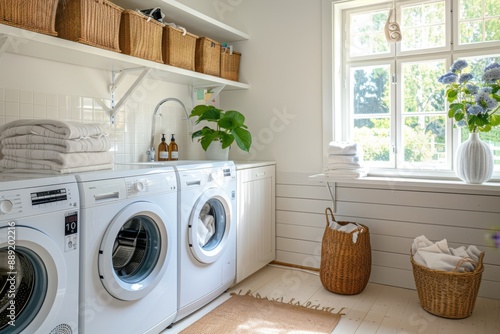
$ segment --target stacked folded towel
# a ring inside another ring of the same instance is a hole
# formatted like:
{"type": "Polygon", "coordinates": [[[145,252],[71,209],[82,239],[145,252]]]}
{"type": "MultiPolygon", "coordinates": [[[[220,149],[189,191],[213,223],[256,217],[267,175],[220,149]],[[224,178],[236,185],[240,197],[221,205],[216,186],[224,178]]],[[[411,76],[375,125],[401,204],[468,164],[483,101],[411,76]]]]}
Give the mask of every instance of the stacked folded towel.
{"type": "Polygon", "coordinates": [[[434,243],[430,241],[423,235],[414,239],[412,246],[412,252],[414,261],[421,265],[434,270],[449,271],[468,272],[473,271],[479,259],[481,252],[476,246],[471,245],[466,248],[462,246],[458,248],[449,248],[446,239],[434,243]]]}
{"type": "Polygon", "coordinates": [[[1,153],[0,168],[11,171],[26,172],[57,173],[67,173],[109,169],[113,168],[113,153],[108,152],[111,147],[111,141],[100,124],[86,124],[39,119],[29,119],[13,121],[0,127],[0,145],[1,153]]]}
{"type": "Polygon", "coordinates": [[[328,158],[327,171],[323,174],[338,178],[359,178],[367,175],[367,170],[362,165],[362,156],[358,151],[357,143],[334,142],[330,142],[328,149],[328,158]]]}

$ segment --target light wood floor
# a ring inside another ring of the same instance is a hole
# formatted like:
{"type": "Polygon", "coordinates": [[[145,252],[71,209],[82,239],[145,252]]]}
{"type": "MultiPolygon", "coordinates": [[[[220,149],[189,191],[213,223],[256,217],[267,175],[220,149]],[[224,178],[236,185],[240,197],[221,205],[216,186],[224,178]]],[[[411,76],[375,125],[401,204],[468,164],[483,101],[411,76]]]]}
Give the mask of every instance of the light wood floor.
{"type": "Polygon", "coordinates": [[[318,273],[301,270],[269,265],[232,288],[207,306],[176,324],[170,329],[165,330],[162,334],[173,334],[179,332],[229,298],[229,292],[249,291],[273,298],[283,297],[286,302],[293,298],[302,303],[310,302],[323,306],[337,308],[334,312],[343,308],[343,316],[332,334],[390,334],[394,333],[443,334],[459,334],[466,333],[489,334],[500,333],[500,300],[478,298],[473,314],[465,319],[456,320],[440,318],[429,314],[420,307],[416,291],[369,283],[365,290],[360,295],[348,296],[336,295],[323,288],[319,279],[318,273]]]}

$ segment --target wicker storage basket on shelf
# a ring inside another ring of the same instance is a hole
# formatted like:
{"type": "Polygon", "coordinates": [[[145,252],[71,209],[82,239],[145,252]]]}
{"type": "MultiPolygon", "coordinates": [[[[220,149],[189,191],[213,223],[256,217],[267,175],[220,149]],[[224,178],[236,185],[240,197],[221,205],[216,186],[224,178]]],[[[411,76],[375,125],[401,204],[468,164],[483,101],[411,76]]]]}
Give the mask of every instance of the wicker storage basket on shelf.
{"type": "MultiPolygon", "coordinates": [[[[357,230],[347,233],[330,228],[329,214],[334,221],[333,211],[329,208],[325,209],[326,221],[326,226],[322,241],[322,245],[320,271],[320,280],[324,287],[330,291],[339,294],[351,295],[361,293],[368,283],[371,271],[371,251],[369,230],[366,226],[359,224],[364,230],[358,233],[357,239],[355,243],[353,241],[353,235],[357,230]]],[[[350,222],[335,221],[341,225],[345,225],[350,222]]]]}
{"type": "Polygon", "coordinates": [[[56,28],[62,38],[105,49],[113,51],[120,52],[119,43],[119,31],[121,18],[122,8],[106,0],[73,0],[69,1],[61,1],[58,7],[56,22],[56,28]]]}
{"type": "Polygon", "coordinates": [[[168,25],[166,25],[163,32],[163,57],[165,64],[194,71],[195,69],[195,55],[197,36],[188,32],[184,32],[182,29],[178,29],[168,25]]]}
{"type": "Polygon", "coordinates": [[[163,63],[162,56],[162,44],[163,24],[151,18],[136,11],[127,9],[123,11],[120,29],[120,46],[123,53],[133,56],[157,62],[163,63]]]}
{"type": "Polygon", "coordinates": [[[49,35],[56,36],[55,22],[58,0],[25,0],[21,1],[17,0],[0,0],[0,23],[1,23],[49,35]]]}
{"type": "Polygon", "coordinates": [[[196,47],[195,64],[195,71],[215,76],[220,76],[220,58],[221,47],[220,43],[206,37],[202,37],[197,39],[196,47]]]}
{"type": "Polygon", "coordinates": [[[410,260],[412,265],[416,288],[421,307],[429,313],[445,318],[460,319],[468,317],[472,314],[476,300],[481,281],[482,274],[484,270],[483,263],[484,252],[482,252],[474,271],[470,272],[442,271],[430,269],[415,262],[410,251],[410,260]]]}
{"type": "Polygon", "coordinates": [[[239,79],[239,70],[241,55],[241,53],[237,52],[230,52],[229,48],[221,48],[221,77],[229,80],[238,81],[239,79]]]}

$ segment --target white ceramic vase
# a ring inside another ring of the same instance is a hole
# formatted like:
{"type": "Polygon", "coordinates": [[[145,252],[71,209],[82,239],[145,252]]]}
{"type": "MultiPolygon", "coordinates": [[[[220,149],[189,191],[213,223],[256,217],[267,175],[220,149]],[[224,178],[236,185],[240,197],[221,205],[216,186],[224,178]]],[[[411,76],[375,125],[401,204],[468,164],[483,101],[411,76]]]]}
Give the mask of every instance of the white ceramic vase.
{"type": "Polygon", "coordinates": [[[207,160],[212,160],[227,161],[228,159],[229,151],[229,147],[222,149],[222,142],[218,141],[213,141],[209,146],[205,152],[205,156],[207,160]]]}
{"type": "Polygon", "coordinates": [[[480,184],[489,180],[492,175],[494,167],[493,152],[490,146],[481,140],[477,131],[470,134],[469,139],[462,143],[457,149],[455,162],[456,174],[460,179],[467,183],[474,184],[480,184]]]}

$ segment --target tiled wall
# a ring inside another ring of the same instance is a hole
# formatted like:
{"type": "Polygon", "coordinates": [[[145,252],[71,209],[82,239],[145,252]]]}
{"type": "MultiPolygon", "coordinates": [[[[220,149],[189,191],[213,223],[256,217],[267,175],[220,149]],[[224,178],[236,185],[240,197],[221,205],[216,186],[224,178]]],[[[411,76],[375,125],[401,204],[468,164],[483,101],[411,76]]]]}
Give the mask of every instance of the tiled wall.
{"type": "MultiPolygon", "coordinates": [[[[115,123],[111,124],[109,112],[105,111],[95,99],[90,97],[49,93],[9,88],[0,88],[0,126],[17,119],[54,119],[64,121],[73,121],[89,123],[99,123],[103,125],[113,141],[112,151],[115,155],[115,162],[123,162],[146,161],[146,152],[151,142],[151,133],[152,115],[155,105],[148,103],[140,103],[126,104],[115,114],[115,123]]],[[[175,102],[168,102],[161,106],[159,116],[156,121],[154,141],[155,150],[159,144],[162,132],[166,134],[167,142],[170,142],[170,135],[174,133],[179,146],[181,159],[198,159],[200,153],[190,139],[191,127],[187,121],[183,108],[175,102]]],[[[110,105],[110,100],[104,100],[105,105],[110,105]]]]}

